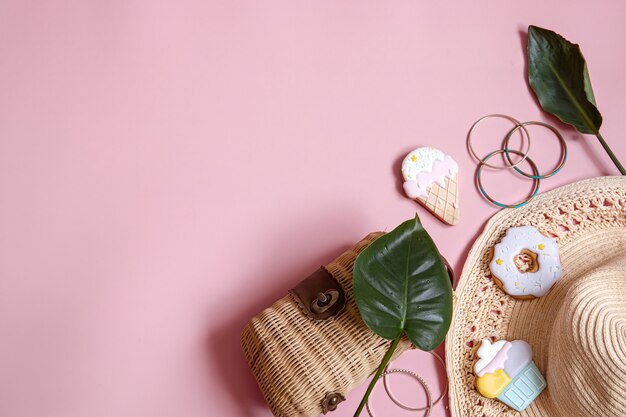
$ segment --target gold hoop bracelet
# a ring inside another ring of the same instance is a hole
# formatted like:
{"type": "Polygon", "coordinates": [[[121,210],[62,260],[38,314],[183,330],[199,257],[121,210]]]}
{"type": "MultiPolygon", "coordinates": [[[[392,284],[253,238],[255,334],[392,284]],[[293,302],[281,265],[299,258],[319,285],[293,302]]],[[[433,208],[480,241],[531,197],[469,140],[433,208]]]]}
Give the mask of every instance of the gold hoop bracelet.
{"type": "Polygon", "coordinates": [[[531,142],[530,136],[525,126],[516,119],[510,116],[503,114],[491,114],[482,117],[473,124],[470,129],[467,136],[467,143],[468,149],[471,154],[480,164],[496,169],[506,169],[516,167],[524,161],[527,157],[529,152],[530,152],[531,142]],[[491,118],[502,118],[510,121],[514,124],[516,129],[520,129],[521,128],[526,137],[528,144],[525,152],[518,151],[522,158],[514,164],[509,160],[510,165],[506,166],[494,165],[485,162],[490,158],[486,157],[481,159],[477,154],[473,148],[472,141],[472,134],[475,128],[482,122],[491,118]]]}
{"type": "Polygon", "coordinates": [[[552,131],[556,136],[560,142],[562,151],[561,154],[561,158],[557,167],[551,172],[547,174],[540,174],[532,175],[523,171],[515,165],[511,165],[517,172],[526,177],[533,179],[544,179],[552,176],[559,172],[566,162],[567,156],[567,146],[563,137],[557,129],[549,124],[537,121],[530,121],[519,124],[520,125],[513,128],[506,136],[504,142],[504,149],[507,160],[512,164],[508,148],[509,141],[514,132],[522,127],[530,125],[535,125],[544,127],[552,131]]]}
{"type": "MultiPolygon", "coordinates": [[[[386,369],[379,377],[379,379],[389,374],[396,373],[403,373],[412,377],[418,381],[423,387],[426,393],[427,401],[426,412],[423,417],[429,417],[431,413],[433,404],[430,389],[428,385],[417,373],[404,369],[394,369],[386,369]]],[[[366,408],[371,417],[375,417],[371,410],[368,399],[366,403],[366,408]]]]}
{"type": "MultiPolygon", "coordinates": [[[[388,385],[385,374],[383,377],[383,382],[385,390],[390,399],[398,406],[408,411],[421,411],[426,410],[429,406],[423,407],[411,407],[404,404],[399,401],[392,392],[388,385]]],[[[448,382],[446,378],[446,385],[444,389],[438,398],[432,403],[431,407],[436,405],[443,399],[447,392],[448,386],[448,382]]],[[[437,359],[442,366],[445,372],[445,364],[442,358],[435,352],[431,351],[430,353],[437,359]]]]}

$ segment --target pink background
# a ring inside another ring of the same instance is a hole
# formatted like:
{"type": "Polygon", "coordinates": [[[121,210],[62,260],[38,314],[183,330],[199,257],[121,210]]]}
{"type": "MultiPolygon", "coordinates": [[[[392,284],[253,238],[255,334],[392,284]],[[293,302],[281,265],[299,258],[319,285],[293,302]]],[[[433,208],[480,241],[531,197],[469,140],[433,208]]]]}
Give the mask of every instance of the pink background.
{"type": "MultiPolygon", "coordinates": [[[[475,165],[465,149],[465,136],[474,119],[489,113],[504,112],[525,120],[548,120],[564,131],[571,157],[560,175],[543,183],[541,191],[584,178],[618,173],[595,139],[582,136],[541,113],[525,81],[525,33],[528,23],[549,27],[582,44],[604,122],[602,133],[625,164],[624,117],[626,106],[625,2],[554,1],[390,2],[348,1],[14,1],[2,0],[0,10],[0,415],[9,417],[188,416],[271,416],[239,350],[239,333],[249,318],[285,294],[287,289],[371,231],[389,230],[418,211],[437,244],[459,274],[466,254],[487,219],[498,210],[480,198],[473,184],[475,165]],[[400,193],[399,162],[414,146],[434,144],[452,155],[460,163],[462,220],[458,227],[446,227],[400,193]]],[[[487,184],[495,195],[510,201],[523,197],[531,184],[505,172],[489,175],[487,184]]],[[[430,355],[414,352],[402,357],[402,364],[421,373],[437,394],[444,384],[430,355]]],[[[557,160],[558,142],[536,128],[533,155],[544,171],[557,160]]],[[[495,148],[508,126],[495,123],[476,139],[482,154],[495,148]]],[[[398,411],[377,390],[372,401],[380,416],[417,415],[398,411]]],[[[396,377],[404,398],[416,405],[423,400],[411,381],[396,377]]],[[[333,417],[351,416],[365,386],[354,391],[333,417]]],[[[433,414],[447,415],[443,404],[433,414]]]]}

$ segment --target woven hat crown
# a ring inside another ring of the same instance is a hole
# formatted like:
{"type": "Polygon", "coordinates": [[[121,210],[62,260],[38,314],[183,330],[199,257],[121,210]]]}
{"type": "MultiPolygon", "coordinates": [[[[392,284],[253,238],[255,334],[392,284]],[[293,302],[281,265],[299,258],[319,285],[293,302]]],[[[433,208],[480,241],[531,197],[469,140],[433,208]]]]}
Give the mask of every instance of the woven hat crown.
{"type": "Polygon", "coordinates": [[[554,409],[564,416],[586,415],[607,416],[622,415],[626,409],[626,293],[626,259],[612,259],[589,271],[584,271],[574,279],[553,322],[553,327],[549,345],[547,379],[552,382],[551,395],[554,403],[559,404],[554,409]]]}

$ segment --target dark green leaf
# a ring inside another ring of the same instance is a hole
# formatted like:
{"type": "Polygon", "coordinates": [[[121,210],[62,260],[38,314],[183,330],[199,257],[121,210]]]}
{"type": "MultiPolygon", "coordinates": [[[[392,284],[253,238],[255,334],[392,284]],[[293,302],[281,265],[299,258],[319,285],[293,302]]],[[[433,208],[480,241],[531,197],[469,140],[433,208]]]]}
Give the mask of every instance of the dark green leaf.
{"type": "Polygon", "coordinates": [[[591,102],[597,109],[597,103],[596,105],[595,97],[591,84],[590,76],[589,75],[587,66],[585,63],[584,72],[584,87],[586,96],[590,103],[591,102]]]}
{"type": "Polygon", "coordinates": [[[598,134],[602,121],[602,117],[595,104],[595,99],[589,77],[585,60],[577,44],[573,44],[555,32],[534,26],[529,26],[528,33],[528,48],[529,82],[541,105],[544,110],[556,116],[564,122],[573,125],[580,133],[598,134]]]}
{"type": "Polygon", "coordinates": [[[364,321],[369,328],[381,337],[394,340],[406,333],[411,342],[419,349],[429,351],[437,347],[444,339],[450,324],[452,313],[452,288],[445,266],[435,245],[417,218],[403,223],[391,232],[378,238],[356,258],[353,277],[353,289],[356,302],[364,321]]]}

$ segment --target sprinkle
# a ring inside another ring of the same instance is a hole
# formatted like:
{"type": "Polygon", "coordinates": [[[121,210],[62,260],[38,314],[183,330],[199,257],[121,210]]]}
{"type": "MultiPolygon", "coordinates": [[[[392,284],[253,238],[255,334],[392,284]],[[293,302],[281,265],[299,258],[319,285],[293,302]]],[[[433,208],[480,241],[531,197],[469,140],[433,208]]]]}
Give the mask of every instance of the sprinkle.
{"type": "Polygon", "coordinates": [[[524,294],[526,292],[526,288],[524,286],[523,290],[524,294]]]}
{"type": "Polygon", "coordinates": [[[520,288],[520,283],[519,282],[515,282],[515,288],[520,288]]]}
{"type": "Polygon", "coordinates": [[[499,258],[496,260],[496,264],[498,265],[502,265],[503,264],[503,260],[499,258]]]}
{"type": "Polygon", "coordinates": [[[545,247],[544,244],[539,244],[538,247],[539,250],[544,250],[545,247]]]}
{"type": "Polygon", "coordinates": [[[412,155],[410,159],[411,159],[412,162],[416,162],[418,159],[416,155],[412,155]]]}

